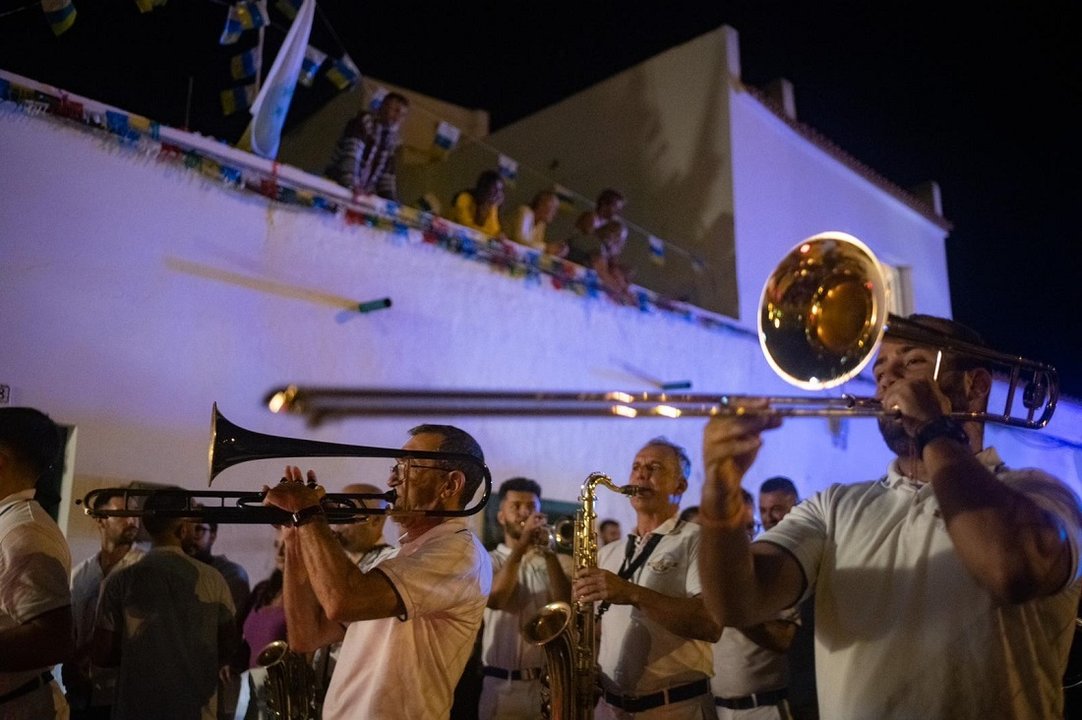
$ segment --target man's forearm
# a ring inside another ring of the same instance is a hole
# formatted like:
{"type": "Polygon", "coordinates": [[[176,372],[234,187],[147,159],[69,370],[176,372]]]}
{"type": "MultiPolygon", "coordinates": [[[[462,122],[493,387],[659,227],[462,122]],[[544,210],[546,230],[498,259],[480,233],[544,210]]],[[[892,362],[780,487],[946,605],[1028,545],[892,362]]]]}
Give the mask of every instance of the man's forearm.
{"type": "Polygon", "coordinates": [[[701,640],[713,643],[720,637],[721,627],[711,616],[700,597],[688,598],[676,598],[636,585],[632,595],[632,605],[639,608],[647,617],[678,636],[694,640],[701,640]]]}
{"type": "Polygon", "coordinates": [[[0,671],[9,672],[31,670],[61,663],[71,658],[74,652],[74,642],[72,636],[71,607],[67,606],[41,615],[19,625],[0,631],[0,671]]]}
{"type": "Polygon", "coordinates": [[[513,597],[518,585],[518,575],[521,565],[523,554],[512,550],[511,554],[498,571],[494,573],[490,592],[487,602],[487,606],[492,609],[505,609],[513,597]]]}
{"type": "Polygon", "coordinates": [[[286,541],[285,568],[283,582],[283,604],[285,609],[288,640],[291,649],[300,652],[311,651],[335,641],[340,633],[340,625],[337,632],[333,623],[329,621],[310,584],[298,538],[288,537],[286,541]]]}
{"type": "Polygon", "coordinates": [[[981,585],[1000,601],[1018,603],[1056,592],[1067,582],[1070,571],[1070,550],[1065,527],[1058,518],[1042,509],[1026,496],[1001,482],[966,448],[946,438],[930,443],[925,449],[923,458],[952,541],[962,561],[981,585]]]}

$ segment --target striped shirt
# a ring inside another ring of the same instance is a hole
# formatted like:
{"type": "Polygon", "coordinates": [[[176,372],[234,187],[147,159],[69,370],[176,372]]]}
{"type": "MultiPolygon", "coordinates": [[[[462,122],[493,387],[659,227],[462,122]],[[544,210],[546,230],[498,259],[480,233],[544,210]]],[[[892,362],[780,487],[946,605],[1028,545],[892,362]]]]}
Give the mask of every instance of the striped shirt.
{"type": "Polygon", "coordinates": [[[398,129],[381,123],[375,115],[365,112],[348,121],[335,147],[329,164],[325,171],[326,176],[357,194],[374,194],[392,200],[397,200],[395,169],[395,152],[399,144],[398,129]]]}

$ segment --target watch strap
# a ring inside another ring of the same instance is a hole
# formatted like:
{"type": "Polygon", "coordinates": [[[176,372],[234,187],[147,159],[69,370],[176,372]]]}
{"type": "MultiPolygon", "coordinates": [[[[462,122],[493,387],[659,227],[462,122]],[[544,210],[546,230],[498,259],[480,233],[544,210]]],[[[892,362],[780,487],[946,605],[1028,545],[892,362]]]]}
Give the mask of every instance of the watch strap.
{"type": "Polygon", "coordinates": [[[297,511],[292,514],[292,523],[294,527],[299,527],[312,521],[319,518],[325,518],[326,515],[322,505],[316,504],[297,511]]]}
{"type": "Polygon", "coordinates": [[[922,455],[925,447],[930,442],[939,438],[949,438],[961,444],[968,446],[969,438],[961,424],[949,416],[945,415],[930,421],[920,428],[915,437],[915,442],[918,456],[922,455]]]}

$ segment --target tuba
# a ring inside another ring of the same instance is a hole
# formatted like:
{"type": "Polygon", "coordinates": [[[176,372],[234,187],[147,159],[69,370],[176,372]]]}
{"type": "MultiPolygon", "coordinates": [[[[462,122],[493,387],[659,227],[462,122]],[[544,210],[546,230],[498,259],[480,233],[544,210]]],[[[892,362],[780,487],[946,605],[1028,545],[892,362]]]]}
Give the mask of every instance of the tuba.
{"type": "MultiPolygon", "coordinates": [[[[546,671],[543,696],[543,713],[550,720],[587,720],[592,718],[597,699],[596,663],[597,643],[593,603],[578,603],[554,602],[548,604],[524,625],[522,632],[527,641],[543,647],[546,655],[546,671]]],[[[582,484],[579,498],[580,506],[574,522],[573,549],[574,571],[596,567],[598,550],[595,513],[596,487],[602,485],[623,495],[635,495],[639,489],[635,486],[618,486],[608,476],[601,473],[592,473],[582,484]]]]}
{"type": "Polygon", "coordinates": [[[278,720],[317,720],[321,713],[317,690],[315,673],[302,654],[292,652],[285,641],[274,641],[263,648],[257,658],[257,665],[267,671],[262,686],[263,694],[269,716],[278,720]]]}

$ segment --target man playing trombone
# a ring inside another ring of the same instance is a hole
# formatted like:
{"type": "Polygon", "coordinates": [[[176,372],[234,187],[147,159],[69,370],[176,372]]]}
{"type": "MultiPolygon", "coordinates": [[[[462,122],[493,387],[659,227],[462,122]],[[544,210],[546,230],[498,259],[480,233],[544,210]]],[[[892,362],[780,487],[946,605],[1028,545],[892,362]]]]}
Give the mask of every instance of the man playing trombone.
{"type": "MultiPolygon", "coordinates": [[[[835,485],[805,501],[753,544],[743,532],[740,483],[762,446],[761,432],[779,426],[779,417],[754,413],[711,419],[704,433],[705,478],[700,521],[703,526],[700,559],[704,598],[716,620],[726,626],[747,626],[770,618],[812,593],[816,593],[816,661],[821,715],[825,718],[1062,718],[1061,677],[1072,638],[1079,595],[1080,510],[1076,496],[1059,481],[1037,469],[1007,470],[993,448],[983,448],[983,424],[950,418],[950,412],[984,411],[992,384],[991,372],[964,355],[945,354],[937,375],[937,350],[886,337],[873,368],[877,397],[889,411],[879,419],[881,434],[896,457],[880,480],[850,485],[835,485]]],[[[949,339],[979,345],[975,333],[951,321],[917,315],[909,319],[949,339]]]]}
{"type": "MultiPolygon", "coordinates": [[[[324,493],[309,470],[307,486],[298,467],[289,467],[283,481],[266,492],[265,503],[293,513],[295,525],[285,531],[286,557],[283,591],[291,649],[305,653],[340,640],[343,644],[323,708],[323,718],[448,718],[454,687],[472,650],[491,583],[491,566],[486,551],[462,519],[426,513],[399,515],[398,521],[404,531],[398,552],[365,574],[350,559],[328,524],[320,500],[324,493]]],[[[469,434],[448,425],[424,425],[413,428],[403,450],[466,453],[478,461],[402,458],[393,466],[389,483],[397,493],[394,509],[437,512],[462,509],[472,498],[484,479],[482,450],[469,434]]]]}

